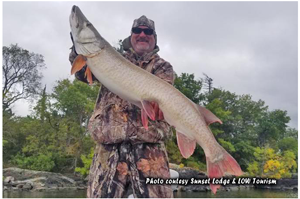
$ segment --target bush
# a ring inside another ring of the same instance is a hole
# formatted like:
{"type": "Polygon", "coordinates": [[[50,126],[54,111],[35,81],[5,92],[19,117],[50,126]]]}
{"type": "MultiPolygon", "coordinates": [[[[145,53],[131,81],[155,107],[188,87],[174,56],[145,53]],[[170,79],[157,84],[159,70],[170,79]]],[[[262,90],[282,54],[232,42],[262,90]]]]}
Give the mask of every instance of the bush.
{"type": "Polygon", "coordinates": [[[28,169],[42,171],[52,171],[52,170],[55,165],[54,161],[52,159],[52,155],[50,154],[44,155],[46,154],[39,154],[35,156],[32,156],[26,157],[23,155],[22,155],[19,154],[14,157],[13,162],[19,167],[24,169],[28,169]]]}
{"type": "Polygon", "coordinates": [[[80,173],[83,177],[85,177],[89,174],[89,170],[93,159],[94,154],[94,150],[95,149],[91,148],[90,155],[89,153],[86,157],[86,155],[81,155],[81,159],[84,165],[84,167],[77,167],[76,166],[75,171],[80,173]]]}
{"type": "Polygon", "coordinates": [[[277,178],[277,179],[285,177],[291,177],[291,171],[295,173],[297,166],[296,158],[295,154],[291,151],[287,150],[282,153],[275,153],[274,149],[270,148],[262,148],[256,147],[254,153],[255,159],[256,160],[249,164],[249,165],[247,169],[248,170],[250,175],[264,177],[277,178]]]}

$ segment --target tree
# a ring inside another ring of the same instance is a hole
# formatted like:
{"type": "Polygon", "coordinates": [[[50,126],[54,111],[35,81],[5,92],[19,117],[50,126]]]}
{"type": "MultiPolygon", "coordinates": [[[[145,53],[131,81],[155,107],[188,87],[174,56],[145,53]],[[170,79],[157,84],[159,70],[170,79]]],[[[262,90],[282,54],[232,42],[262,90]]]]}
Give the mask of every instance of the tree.
{"type": "Polygon", "coordinates": [[[94,148],[91,148],[91,150],[89,154],[87,155],[81,155],[81,159],[83,163],[84,166],[82,167],[77,167],[76,166],[75,171],[80,173],[83,177],[85,177],[89,174],[89,170],[93,159],[94,153],[94,148]]]}
{"type": "Polygon", "coordinates": [[[298,153],[298,140],[295,139],[290,137],[285,137],[287,138],[284,138],[278,141],[278,148],[282,151],[287,151],[287,150],[291,151],[295,154],[297,155],[298,153]]]}
{"type": "Polygon", "coordinates": [[[45,67],[44,60],[42,55],[33,53],[20,47],[16,44],[9,47],[3,46],[3,87],[2,91],[3,95],[3,110],[7,110],[12,104],[21,99],[27,99],[33,96],[39,92],[40,88],[40,83],[42,76],[39,70],[45,67]]]}
{"type": "Polygon", "coordinates": [[[20,151],[21,151],[25,141],[27,135],[25,134],[20,130],[23,126],[28,120],[28,118],[13,117],[9,111],[4,111],[3,109],[3,140],[5,144],[3,146],[3,162],[6,166],[12,158],[15,155],[20,151]]]}
{"type": "Polygon", "coordinates": [[[212,83],[213,79],[208,76],[208,75],[204,73],[202,74],[206,77],[204,78],[206,79],[202,80],[205,84],[205,88],[208,89],[208,90],[209,95],[212,91],[213,87],[212,88],[212,83]]]}
{"type": "Polygon", "coordinates": [[[50,108],[46,106],[51,104],[50,103],[48,100],[48,97],[46,91],[46,84],[44,88],[42,91],[41,95],[41,99],[38,100],[37,104],[34,108],[34,112],[40,119],[42,123],[44,122],[47,112],[47,108],[50,108]]]}
{"type": "Polygon", "coordinates": [[[257,147],[255,150],[254,155],[255,159],[248,167],[249,174],[254,176],[269,177],[274,178],[291,177],[291,171],[295,172],[297,165],[296,158],[295,154],[291,151],[287,150],[282,153],[276,153],[274,149],[268,147],[262,148],[257,147]]]}
{"type": "Polygon", "coordinates": [[[62,135],[66,140],[66,150],[68,154],[74,156],[73,168],[75,169],[82,153],[87,150],[89,151],[93,144],[93,143],[86,129],[87,124],[93,110],[99,88],[99,86],[90,86],[75,79],[72,83],[68,79],[64,79],[66,80],[59,81],[52,94],[52,97],[55,101],[54,106],[56,110],[60,115],[62,119],[59,123],[59,127],[62,135]]]}
{"type": "Polygon", "coordinates": [[[91,114],[95,103],[99,87],[95,86],[91,87],[84,83],[77,81],[71,82],[68,80],[63,80],[58,82],[54,89],[54,91],[51,95],[46,93],[46,87],[39,93],[39,97],[34,107],[31,115],[24,118],[14,118],[6,111],[4,120],[5,124],[3,128],[4,130],[4,158],[5,164],[13,164],[19,167],[30,169],[50,171],[61,172],[69,172],[74,171],[75,167],[85,164],[84,159],[79,159],[83,155],[87,156],[90,153],[91,149],[95,144],[86,130],[87,121],[91,114]]]}
{"type": "Polygon", "coordinates": [[[287,124],[290,120],[290,117],[288,116],[286,111],[279,110],[275,110],[273,111],[269,111],[264,113],[264,117],[259,118],[258,123],[258,125],[256,129],[258,135],[257,144],[261,147],[266,145],[267,143],[274,144],[276,143],[278,139],[283,139],[287,128],[287,124]]]}
{"type": "Polygon", "coordinates": [[[176,75],[174,86],[176,88],[180,91],[187,97],[193,101],[194,103],[199,104],[203,99],[204,101],[204,95],[200,93],[202,87],[202,83],[201,80],[195,80],[194,74],[192,74],[182,73],[179,77],[176,75]]]}

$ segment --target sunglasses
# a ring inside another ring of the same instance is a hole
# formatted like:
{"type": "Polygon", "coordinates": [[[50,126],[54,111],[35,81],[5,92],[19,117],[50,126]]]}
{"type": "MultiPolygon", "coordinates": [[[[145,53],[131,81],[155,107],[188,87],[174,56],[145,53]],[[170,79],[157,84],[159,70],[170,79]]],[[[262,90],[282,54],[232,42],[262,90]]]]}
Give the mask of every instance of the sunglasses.
{"type": "Polygon", "coordinates": [[[135,34],[141,34],[139,33],[144,32],[144,34],[148,35],[152,35],[154,31],[152,30],[154,29],[143,29],[139,28],[135,27],[137,28],[132,28],[132,32],[135,34]]]}

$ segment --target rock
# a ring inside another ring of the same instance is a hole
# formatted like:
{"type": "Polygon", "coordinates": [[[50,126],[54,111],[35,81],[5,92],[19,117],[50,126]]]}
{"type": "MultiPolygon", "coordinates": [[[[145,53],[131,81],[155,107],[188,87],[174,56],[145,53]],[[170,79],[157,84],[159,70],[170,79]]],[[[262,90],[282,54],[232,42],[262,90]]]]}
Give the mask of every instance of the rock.
{"type": "Polygon", "coordinates": [[[294,179],[298,179],[298,173],[292,173],[292,177],[290,178],[294,179]]]}
{"type": "Polygon", "coordinates": [[[7,176],[4,181],[4,183],[10,183],[14,181],[15,179],[15,178],[11,176],[7,176]]]}
{"type": "Polygon", "coordinates": [[[24,185],[23,184],[19,184],[16,186],[18,189],[22,189],[24,185]]]}
{"type": "Polygon", "coordinates": [[[34,187],[29,183],[26,183],[23,187],[24,190],[30,190],[34,187]]]}
{"type": "Polygon", "coordinates": [[[238,191],[239,189],[239,187],[237,186],[230,186],[226,188],[230,189],[230,191],[238,191]]]}
{"type": "Polygon", "coordinates": [[[3,170],[3,174],[4,178],[6,176],[4,183],[5,185],[9,182],[12,187],[16,189],[26,190],[30,190],[53,189],[57,189],[58,187],[71,188],[77,189],[75,188],[79,186],[79,183],[75,181],[75,180],[71,178],[58,173],[54,173],[41,171],[36,171],[24,169],[14,168],[8,168],[3,170]]]}
{"type": "Polygon", "coordinates": [[[285,178],[281,179],[278,179],[276,185],[255,185],[254,184],[255,188],[262,189],[266,189],[283,190],[287,190],[292,188],[293,187],[299,188],[298,187],[298,179],[293,179],[295,178],[290,179],[285,178]]]}

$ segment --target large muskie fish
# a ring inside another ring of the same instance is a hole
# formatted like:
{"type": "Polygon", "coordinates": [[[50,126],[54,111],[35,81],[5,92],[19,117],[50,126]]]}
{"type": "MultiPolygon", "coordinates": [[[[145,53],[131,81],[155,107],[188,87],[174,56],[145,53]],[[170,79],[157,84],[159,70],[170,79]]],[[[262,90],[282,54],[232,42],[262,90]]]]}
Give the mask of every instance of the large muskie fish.
{"type": "MultiPolygon", "coordinates": [[[[181,154],[186,158],[192,155],[196,146],[196,142],[203,148],[206,156],[208,177],[213,178],[220,178],[226,173],[238,176],[243,173],[240,167],[233,157],[224,150],[217,142],[209,128],[208,125],[214,122],[223,123],[215,115],[208,110],[194,103],[171,85],[163,80],[136,66],[124,58],[116,51],[112,47],[98,32],[83,14],[77,6],[73,6],[69,20],[70,20],[71,32],[75,48],[78,55],[74,61],[71,72],[73,74],[87,64],[87,68],[86,73],[88,81],[91,82],[91,72],[108,89],[122,98],[137,106],[141,109],[142,124],[147,128],[148,117],[153,120],[158,119],[154,117],[161,114],[157,114],[157,110],[152,102],[156,102],[166,121],[172,126],[176,127],[177,137],[177,141],[181,154]]],[[[219,185],[211,184],[211,189],[215,194],[219,185]]]]}

